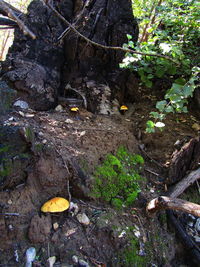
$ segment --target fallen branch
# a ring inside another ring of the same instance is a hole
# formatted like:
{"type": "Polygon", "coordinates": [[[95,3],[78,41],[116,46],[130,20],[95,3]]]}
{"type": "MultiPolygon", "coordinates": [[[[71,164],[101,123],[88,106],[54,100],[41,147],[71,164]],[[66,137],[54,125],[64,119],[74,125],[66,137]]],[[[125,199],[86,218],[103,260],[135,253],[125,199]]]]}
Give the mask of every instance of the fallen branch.
{"type": "Polygon", "coordinates": [[[200,205],[187,201],[181,199],[175,198],[173,198],[162,196],[159,197],[154,199],[149,202],[147,206],[147,211],[150,213],[154,213],[160,210],[166,209],[175,210],[181,211],[192,214],[195,216],[196,216],[200,217],[200,205]]]}
{"type": "MultiPolygon", "coordinates": [[[[164,58],[173,62],[176,64],[178,64],[177,62],[170,57],[164,55],[151,53],[146,53],[132,50],[132,49],[125,48],[119,47],[115,47],[103,45],[95,42],[91,40],[82,34],[69,22],[47,1],[43,0],[44,3],[53,11],[55,15],[61,19],[71,30],[79,36],[86,41],[86,42],[101,48],[109,50],[116,50],[124,52],[133,54],[137,54],[147,56],[152,56],[164,58]]],[[[62,36],[61,39],[63,36],[62,34],[62,36]]],[[[67,28],[66,30],[68,30],[67,28]]]]}
{"type": "Polygon", "coordinates": [[[182,179],[180,182],[175,185],[173,189],[169,192],[168,196],[173,197],[171,198],[175,198],[182,194],[189,186],[199,179],[200,179],[200,168],[196,169],[198,170],[193,171],[182,179]]]}
{"type": "Polygon", "coordinates": [[[15,8],[11,8],[11,5],[9,5],[5,2],[4,1],[0,1],[0,9],[1,13],[7,14],[5,15],[10,18],[16,22],[21,30],[22,30],[25,35],[29,35],[32,39],[36,39],[36,35],[30,30],[28,28],[19,17],[19,16],[15,14],[14,9],[15,8]]]}

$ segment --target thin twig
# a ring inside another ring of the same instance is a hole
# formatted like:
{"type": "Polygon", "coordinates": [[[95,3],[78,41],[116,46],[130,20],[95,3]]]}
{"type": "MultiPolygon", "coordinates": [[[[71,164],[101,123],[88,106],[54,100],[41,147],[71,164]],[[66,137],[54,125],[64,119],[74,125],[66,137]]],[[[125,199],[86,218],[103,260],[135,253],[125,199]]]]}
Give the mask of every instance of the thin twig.
{"type": "Polygon", "coordinates": [[[86,203],[82,200],[79,201],[82,203],[78,203],[84,206],[88,206],[94,209],[99,210],[103,210],[104,211],[105,210],[109,210],[107,208],[103,208],[97,207],[93,205],[86,203]]]}
{"type": "Polygon", "coordinates": [[[163,166],[155,160],[150,157],[147,153],[142,147],[143,146],[139,145],[140,150],[144,153],[147,158],[148,158],[158,166],[161,168],[163,168],[163,166]]]}
{"type": "Polygon", "coordinates": [[[0,9],[1,9],[5,12],[7,16],[15,21],[16,21],[16,22],[21,30],[22,30],[25,35],[29,35],[32,39],[36,39],[36,35],[30,30],[28,28],[23,22],[14,12],[8,5],[6,2],[2,1],[0,1],[0,9]]]}
{"type": "Polygon", "coordinates": [[[178,64],[177,62],[170,57],[159,54],[150,53],[146,53],[132,50],[132,49],[125,48],[119,47],[113,47],[100,44],[91,40],[82,34],[69,22],[49,3],[44,2],[54,13],[54,14],[62,20],[68,27],[72,29],[72,31],[76,33],[76,34],[82,38],[87,42],[98,47],[105,49],[111,50],[115,50],[122,51],[127,53],[136,54],[147,56],[154,56],[164,58],[173,62],[176,64],[178,64]]]}
{"type": "Polygon", "coordinates": [[[154,172],[149,169],[145,168],[144,170],[156,176],[159,176],[159,174],[154,172]]]}

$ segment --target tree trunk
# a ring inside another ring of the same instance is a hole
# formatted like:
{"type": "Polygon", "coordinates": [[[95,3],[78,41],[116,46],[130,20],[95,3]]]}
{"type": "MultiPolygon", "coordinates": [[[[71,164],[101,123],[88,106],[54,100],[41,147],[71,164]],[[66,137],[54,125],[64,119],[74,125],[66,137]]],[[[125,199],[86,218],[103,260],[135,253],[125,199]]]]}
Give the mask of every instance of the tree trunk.
{"type": "MultiPolygon", "coordinates": [[[[124,80],[128,78],[127,73],[119,69],[118,65],[122,61],[124,54],[121,52],[106,50],[90,44],[69,30],[65,38],[59,43],[58,38],[67,27],[60,19],[56,17],[48,7],[42,2],[37,0],[33,0],[29,6],[27,14],[20,17],[32,32],[37,36],[36,40],[33,40],[18,29],[15,30],[15,37],[14,42],[3,65],[3,76],[13,88],[17,90],[20,97],[28,102],[32,108],[39,110],[47,110],[55,107],[59,95],[70,97],[73,90],[68,90],[74,88],[79,91],[86,97],[89,110],[93,112],[98,112],[106,114],[111,112],[111,99],[115,99],[117,94],[123,97],[123,93],[118,94],[117,90],[122,92],[126,89],[124,80]]],[[[137,41],[138,35],[138,26],[132,15],[131,0],[90,0],[86,1],[78,0],[74,1],[70,0],[64,0],[62,1],[52,1],[55,8],[71,23],[75,26],[78,31],[90,39],[98,43],[110,46],[121,46],[127,41],[126,34],[131,34],[133,37],[133,41],[137,41]]]]}

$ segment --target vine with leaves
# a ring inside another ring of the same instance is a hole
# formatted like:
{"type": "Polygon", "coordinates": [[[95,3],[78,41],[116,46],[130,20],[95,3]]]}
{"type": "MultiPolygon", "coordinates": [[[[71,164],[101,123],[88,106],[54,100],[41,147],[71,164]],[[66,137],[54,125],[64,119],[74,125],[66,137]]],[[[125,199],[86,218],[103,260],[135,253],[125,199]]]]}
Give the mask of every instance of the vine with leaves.
{"type": "Polygon", "coordinates": [[[178,66],[173,61],[169,61],[164,58],[152,58],[136,54],[127,53],[119,67],[128,68],[138,73],[142,84],[148,88],[152,88],[154,83],[155,79],[169,79],[172,85],[167,91],[163,100],[157,102],[156,107],[157,110],[150,113],[151,120],[147,120],[147,125],[146,132],[150,133],[155,132],[156,127],[162,130],[165,125],[163,121],[168,113],[175,112],[187,112],[188,99],[193,96],[194,91],[198,86],[198,78],[200,71],[198,64],[200,57],[200,50],[198,45],[200,38],[200,3],[196,1],[177,0],[173,1],[172,0],[164,1],[158,0],[138,1],[133,1],[133,13],[138,19],[140,27],[140,35],[138,43],[134,45],[131,35],[127,34],[128,43],[123,45],[126,48],[130,48],[136,51],[148,53],[160,53],[173,58],[175,62],[179,62],[178,66]]]}

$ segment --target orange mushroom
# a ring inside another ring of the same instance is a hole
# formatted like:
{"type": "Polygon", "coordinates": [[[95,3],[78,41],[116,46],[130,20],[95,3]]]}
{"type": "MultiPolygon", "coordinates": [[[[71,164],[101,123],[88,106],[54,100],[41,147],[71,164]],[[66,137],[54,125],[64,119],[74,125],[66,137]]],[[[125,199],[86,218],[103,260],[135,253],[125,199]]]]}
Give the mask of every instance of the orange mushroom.
{"type": "Polygon", "coordinates": [[[68,209],[70,204],[69,205],[69,201],[64,198],[60,197],[56,197],[55,198],[48,200],[46,203],[45,202],[41,208],[41,211],[44,212],[52,212],[50,213],[57,212],[62,212],[68,209]]]}
{"type": "Polygon", "coordinates": [[[126,105],[122,105],[120,108],[120,111],[123,115],[128,109],[128,107],[126,105]]]}

